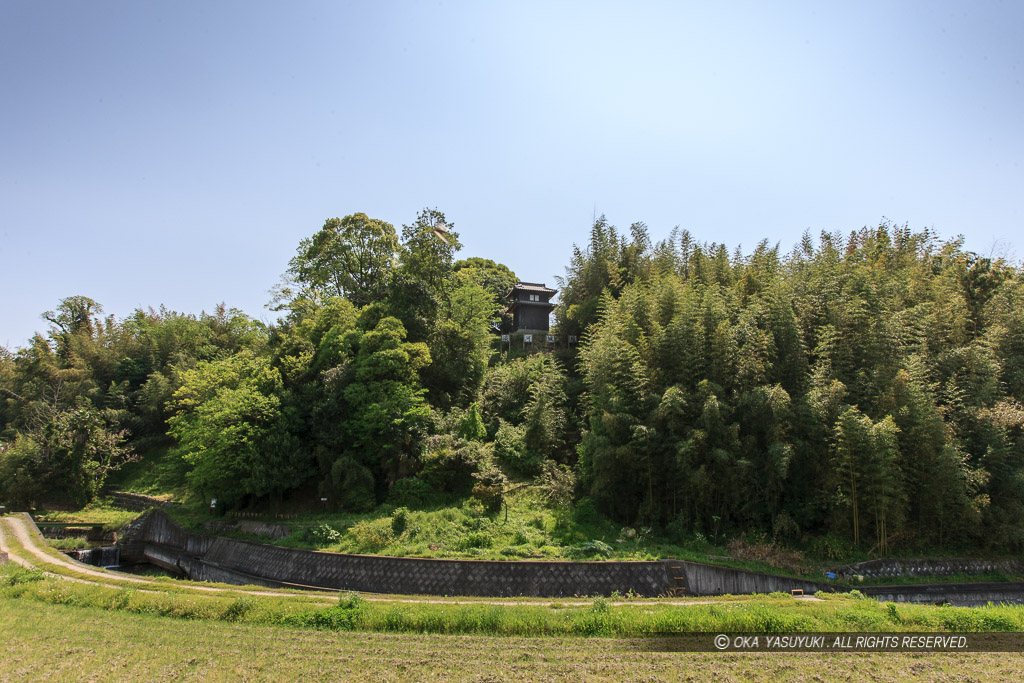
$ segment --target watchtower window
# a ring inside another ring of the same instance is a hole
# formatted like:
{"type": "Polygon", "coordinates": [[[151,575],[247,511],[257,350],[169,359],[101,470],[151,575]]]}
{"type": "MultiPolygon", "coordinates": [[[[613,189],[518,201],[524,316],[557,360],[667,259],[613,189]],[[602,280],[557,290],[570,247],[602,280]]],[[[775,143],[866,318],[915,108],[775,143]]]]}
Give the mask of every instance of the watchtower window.
{"type": "Polygon", "coordinates": [[[539,301],[540,299],[538,294],[530,294],[529,296],[529,300],[532,301],[539,301]]]}

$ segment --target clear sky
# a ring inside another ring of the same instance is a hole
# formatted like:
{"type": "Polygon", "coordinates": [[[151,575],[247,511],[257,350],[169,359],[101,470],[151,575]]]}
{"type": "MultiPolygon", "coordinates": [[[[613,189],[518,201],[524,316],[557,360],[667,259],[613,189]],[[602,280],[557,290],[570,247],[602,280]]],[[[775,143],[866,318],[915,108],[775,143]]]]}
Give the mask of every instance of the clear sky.
{"type": "Polygon", "coordinates": [[[91,296],[119,318],[144,305],[196,313],[222,302],[271,321],[276,315],[263,307],[300,239],[317,231],[326,218],[362,211],[400,227],[426,206],[442,209],[466,244],[461,256],[482,256],[508,264],[522,279],[552,284],[570,259],[572,244],[585,242],[595,212],[621,228],[643,220],[657,240],[679,224],[698,239],[751,249],[764,237],[789,250],[804,230],[850,230],[888,220],[966,237],[968,249],[984,252],[1024,248],[1024,39],[1024,2],[682,2],[256,2],[147,2],[0,0],[0,344],[14,349],[47,326],[39,315],[69,295],[91,296]]]}

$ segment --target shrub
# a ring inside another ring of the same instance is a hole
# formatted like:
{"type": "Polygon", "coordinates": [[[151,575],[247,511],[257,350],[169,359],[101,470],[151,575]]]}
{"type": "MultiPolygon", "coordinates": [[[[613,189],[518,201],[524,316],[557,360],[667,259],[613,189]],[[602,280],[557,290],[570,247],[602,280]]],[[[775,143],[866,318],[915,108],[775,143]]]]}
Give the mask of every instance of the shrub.
{"type": "Polygon", "coordinates": [[[611,546],[599,540],[594,540],[567,548],[566,553],[569,557],[576,558],[583,558],[596,556],[605,557],[610,557],[613,551],[611,546]]]}
{"type": "Polygon", "coordinates": [[[494,438],[494,447],[495,455],[512,468],[526,474],[534,474],[544,458],[532,455],[527,452],[525,440],[526,432],[525,428],[501,421],[494,438]]]}
{"type": "Polygon", "coordinates": [[[45,576],[41,570],[25,568],[12,564],[4,568],[3,573],[0,577],[0,585],[7,586],[12,586],[45,580],[45,576]]]}
{"type": "Polygon", "coordinates": [[[802,553],[777,546],[774,542],[767,543],[763,542],[748,542],[745,537],[732,539],[726,547],[731,556],[741,560],[761,562],[772,566],[791,571],[801,571],[805,565],[802,553]]]}
{"type": "Polygon", "coordinates": [[[902,623],[902,619],[900,615],[897,607],[895,603],[889,602],[885,604],[888,615],[891,620],[896,623],[902,623]]]}
{"type": "Polygon", "coordinates": [[[378,551],[390,545],[394,540],[391,518],[381,518],[376,520],[362,521],[352,526],[349,531],[350,535],[360,550],[369,551],[378,551]]]}
{"type": "Polygon", "coordinates": [[[422,470],[418,476],[433,490],[461,494],[468,492],[473,485],[473,476],[490,458],[491,445],[472,441],[468,441],[446,434],[426,437],[423,452],[420,459],[422,470]]]}
{"type": "Polygon", "coordinates": [[[425,481],[417,477],[408,477],[397,480],[392,486],[388,494],[388,499],[390,503],[413,508],[419,508],[429,503],[435,496],[433,488],[425,481]]]}
{"type": "Polygon", "coordinates": [[[256,604],[255,599],[249,596],[241,596],[229,603],[225,608],[221,614],[221,619],[228,621],[239,621],[245,618],[245,616],[255,608],[256,604]]]}
{"type": "Polygon", "coordinates": [[[359,593],[351,591],[346,591],[339,593],[339,602],[338,607],[351,610],[361,608],[364,603],[364,598],[359,593]]]}
{"type": "Polygon", "coordinates": [[[399,507],[394,512],[391,519],[391,526],[394,537],[398,538],[407,530],[409,510],[404,507],[399,507]]]}
{"type": "Polygon", "coordinates": [[[116,591],[110,599],[109,606],[110,609],[119,610],[127,609],[130,602],[133,596],[136,592],[134,588],[121,588],[116,591]]]}
{"type": "Polygon", "coordinates": [[[339,542],[342,538],[342,534],[326,523],[322,523],[316,526],[306,528],[302,537],[304,541],[316,544],[320,546],[330,545],[339,542]]]}
{"type": "Polygon", "coordinates": [[[849,542],[833,534],[829,534],[815,538],[810,545],[808,551],[811,556],[819,559],[836,560],[847,557],[851,553],[852,548],[849,542]]]}
{"type": "Polygon", "coordinates": [[[783,511],[776,515],[773,521],[773,534],[775,538],[786,540],[797,538],[800,533],[800,528],[787,511],[783,511]]]}
{"type": "Polygon", "coordinates": [[[690,521],[687,513],[679,513],[666,525],[665,532],[669,539],[675,543],[681,544],[686,541],[690,530],[690,521]]]}
{"type": "Polygon", "coordinates": [[[352,630],[362,609],[356,608],[351,608],[340,606],[324,609],[298,616],[297,621],[304,626],[322,630],[352,630]]]}
{"type": "Polygon", "coordinates": [[[84,537],[68,537],[66,538],[60,538],[48,539],[49,546],[59,550],[77,550],[84,549],[89,547],[89,543],[84,537]]]}
{"type": "Polygon", "coordinates": [[[474,548],[487,548],[491,546],[492,540],[490,536],[485,533],[477,532],[465,536],[459,541],[458,546],[460,550],[466,550],[474,548]]]}
{"type": "Polygon", "coordinates": [[[479,501],[486,511],[491,512],[496,512],[500,509],[503,499],[501,487],[496,485],[488,485],[481,482],[473,486],[472,495],[475,500],[479,501]]]}
{"type": "Polygon", "coordinates": [[[487,432],[478,408],[478,404],[473,402],[460,421],[457,428],[459,437],[467,441],[484,441],[487,437],[487,432]]]}
{"type": "Polygon", "coordinates": [[[579,500],[575,506],[574,513],[574,520],[578,525],[591,526],[601,523],[601,517],[591,498],[585,497],[579,500]]]}

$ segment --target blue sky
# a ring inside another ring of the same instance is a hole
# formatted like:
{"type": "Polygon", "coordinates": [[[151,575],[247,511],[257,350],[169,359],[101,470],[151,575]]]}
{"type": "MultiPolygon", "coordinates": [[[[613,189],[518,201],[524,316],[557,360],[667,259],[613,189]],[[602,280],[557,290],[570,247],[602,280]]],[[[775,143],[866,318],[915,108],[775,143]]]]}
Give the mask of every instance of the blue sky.
{"type": "Polygon", "coordinates": [[[764,237],[788,250],[805,230],[851,230],[887,219],[951,237],[962,233],[973,251],[1019,254],[1024,214],[1024,42],[1024,3],[1016,2],[441,2],[45,2],[5,0],[0,4],[0,345],[16,348],[47,325],[38,317],[65,296],[88,295],[119,317],[142,305],[199,313],[221,301],[272,321],[264,305],[300,239],[315,232],[326,218],[362,211],[400,227],[426,206],[444,210],[466,245],[461,255],[494,258],[526,280],[548,282],[563,273],[574,243],[584,243],[595,211],[622,228],[643,220],[657,239],[679,224],[702,239],[750,249],[764,237]]]}

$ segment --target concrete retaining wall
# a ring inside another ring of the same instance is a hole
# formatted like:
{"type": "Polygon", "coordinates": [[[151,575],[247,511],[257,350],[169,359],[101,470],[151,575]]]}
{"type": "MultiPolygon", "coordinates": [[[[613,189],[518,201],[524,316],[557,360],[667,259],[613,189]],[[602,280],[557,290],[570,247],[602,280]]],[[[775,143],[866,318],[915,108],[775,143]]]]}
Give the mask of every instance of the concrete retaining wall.
{"type": "Polygon", "coordinates": [[[986,560],[963,558],[940,558],[938,559],[881,559],[862,562],[841,567],[834,571],[840,576],[847,577],[855,575],[870,577],[923,576],[947,576],[957,574],[986,574],[996,572],[1011,574],[1024,574],[1024,562],[1018,559],[986,560]]]}
{"type": "Polygon", "coordinates": [[[638,562],[491,561],[408,558],[330,553],[280,547],[245,541],[187,533],[158,509],[135,524],[121,557],[151,562],[194,579],[239,584],[316,587],[382,593],[444,595],[565,597],[632,592],[643,596],[676,595],[711,595],[756,593],[833,590],[831,586],[808,581],[695,563],[670,560],[638,562]]]}
{"type": "Polygon", "coordinates": [[[980,582],[960,584],[928,584],[885,586],[871,586],[860,588],[861,592],[868,596],[883,602],[899,602],[940,604],[947,603],[958,606],[981,606],[989,603],[1024,604],[1024,583],[1005,582],[1007,583],[980,582]]]}
{"type": "Polygon", "coordinates": [[[784,577],[761,573],[733,569],[691,562],[677,562],[684,567],[689,594],[700,596],[707,596],[731,594],[736,595],[758,593],[782,592],[789,593],[793,590],[802,590],[806,594],[822,591],[831,592],[835,590],[834,586],[807,580],[784,577]]]}

